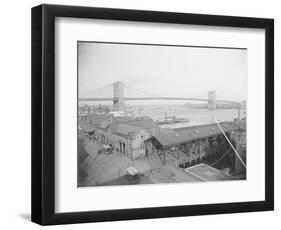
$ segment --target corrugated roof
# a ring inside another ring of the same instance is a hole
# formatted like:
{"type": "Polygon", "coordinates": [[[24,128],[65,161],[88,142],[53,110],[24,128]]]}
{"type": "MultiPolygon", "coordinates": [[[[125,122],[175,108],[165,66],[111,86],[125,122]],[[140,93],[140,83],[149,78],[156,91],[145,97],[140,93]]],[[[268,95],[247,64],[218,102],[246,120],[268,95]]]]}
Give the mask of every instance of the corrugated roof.
{"type": "MultiPolygon", "coordinates": [[[[175,129],[171,132],[163,133],[159,132],[159,131],[155,133],[154,137],[161,145],[165,146],[169,146],[186,142],[198,139],[199,138],[204,138],[215,135],[222,134],[221,130],[220,129],[217,125],[218,124],[209,124],[205,125],[189,127],[175,129]]],[[[229,132],[238,129],[238,127],[231,122],[223,122],[225,123],[220,123],[220,124],[222,128],[225,132],[229,132]]]]}
{"type": "Polygon", "coordinates": [[[239,126],[239,129],[246,130],[246,120],[239,120],[241,121],[236,121],[235,124],[238,128],[239,126]]]}

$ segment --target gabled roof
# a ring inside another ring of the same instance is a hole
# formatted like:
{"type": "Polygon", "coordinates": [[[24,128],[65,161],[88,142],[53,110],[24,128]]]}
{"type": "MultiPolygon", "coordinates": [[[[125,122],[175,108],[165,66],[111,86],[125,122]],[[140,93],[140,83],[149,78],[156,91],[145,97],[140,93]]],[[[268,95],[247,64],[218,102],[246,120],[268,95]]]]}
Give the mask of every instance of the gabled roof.
{"type": "Polygon", "coordinates": [[[122,123],[135,126],[140,127],[144,129],[149,129],[155,127],[156,127],[158,126],[154,123],[153,119],[149,118],[146,118],[142,119],[137,119],[122,121],[119,122],[122,123]]]}
{"type": "Polygon", "coordinates": [[[114,123],[116,124],[112,124],[110,128],[111,132],[117,135],[120,135],[127,138],[133,138],[137,135],[142,131],[145,129],[139,127],[122,123],[114,123]]]}
{"type": "Polygon", "coordinates": [[[96,127],[104,130],[108,129],[111,124],[111,121],[105,120],[103,121],[101,121],[100,124],[96,125],[98,126],[96,127]]]}

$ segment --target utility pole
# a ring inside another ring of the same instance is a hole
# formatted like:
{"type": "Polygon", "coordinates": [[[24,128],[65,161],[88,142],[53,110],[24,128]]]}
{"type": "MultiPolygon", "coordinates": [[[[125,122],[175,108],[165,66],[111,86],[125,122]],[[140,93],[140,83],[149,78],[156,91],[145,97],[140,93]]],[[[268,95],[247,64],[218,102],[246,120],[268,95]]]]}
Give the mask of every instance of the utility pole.
{"type": "Polygon", "coordinates": [[[153,130],[153,136],[155,136],[154,124],[154,120],[152,120],[153,130]]]}
{"type": "Polygon", "coordinates": [[[238,120],[240,120],[240,103],[238,103],[238,120]]]}

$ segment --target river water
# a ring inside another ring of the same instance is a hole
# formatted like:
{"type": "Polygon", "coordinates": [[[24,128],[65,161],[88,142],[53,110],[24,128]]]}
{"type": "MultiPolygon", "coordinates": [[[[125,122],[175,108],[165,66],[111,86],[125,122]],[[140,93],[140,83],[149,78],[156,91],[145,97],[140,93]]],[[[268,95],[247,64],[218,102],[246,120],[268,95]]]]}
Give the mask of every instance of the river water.
{"type": "MultiPolygon", "coordinates": [[[[216,121],[231,121],[238,118],[238,109],[218,109],[213,111],[206,109],[198,109],[167,106],[146,106],[142,107],[133,107],[129,109],[134,112],[135,116],[146,116],[150,117],[154,120],[162,119],[166,116],[175,116],[178,118],[184,118],[189,119],[189,125],[197,125],[209,123],[216,121]]],[[[245,110],[240,110],[240,118],[245,117],[245,110]]]]}

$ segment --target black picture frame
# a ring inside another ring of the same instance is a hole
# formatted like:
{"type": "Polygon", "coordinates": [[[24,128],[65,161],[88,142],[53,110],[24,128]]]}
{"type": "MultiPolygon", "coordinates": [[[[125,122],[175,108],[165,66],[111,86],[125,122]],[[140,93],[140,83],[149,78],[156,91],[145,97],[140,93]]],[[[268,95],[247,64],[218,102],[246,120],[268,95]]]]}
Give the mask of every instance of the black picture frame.
{"type": "Polygon", "coordinates": [[[214,214],[260,211],[274,210],[274,23],[273,19],[239,17],[194,14],[163,12],[146,11],[119,9],[86,7],[54,5],[41,5],[32,8],[32,210],[32,221],[42,225],[64,224],[92,222],[124,220],[150,218],[157,218],[214,214]],[[117,20],[161,23],[202,25],[265,29],[265,108],[265,134],[265,200],[261,201],[196,205],[164,207],[97,211],[62,213],[55,213],[55,38],[55,17],[62,17],[117,20]]]}

